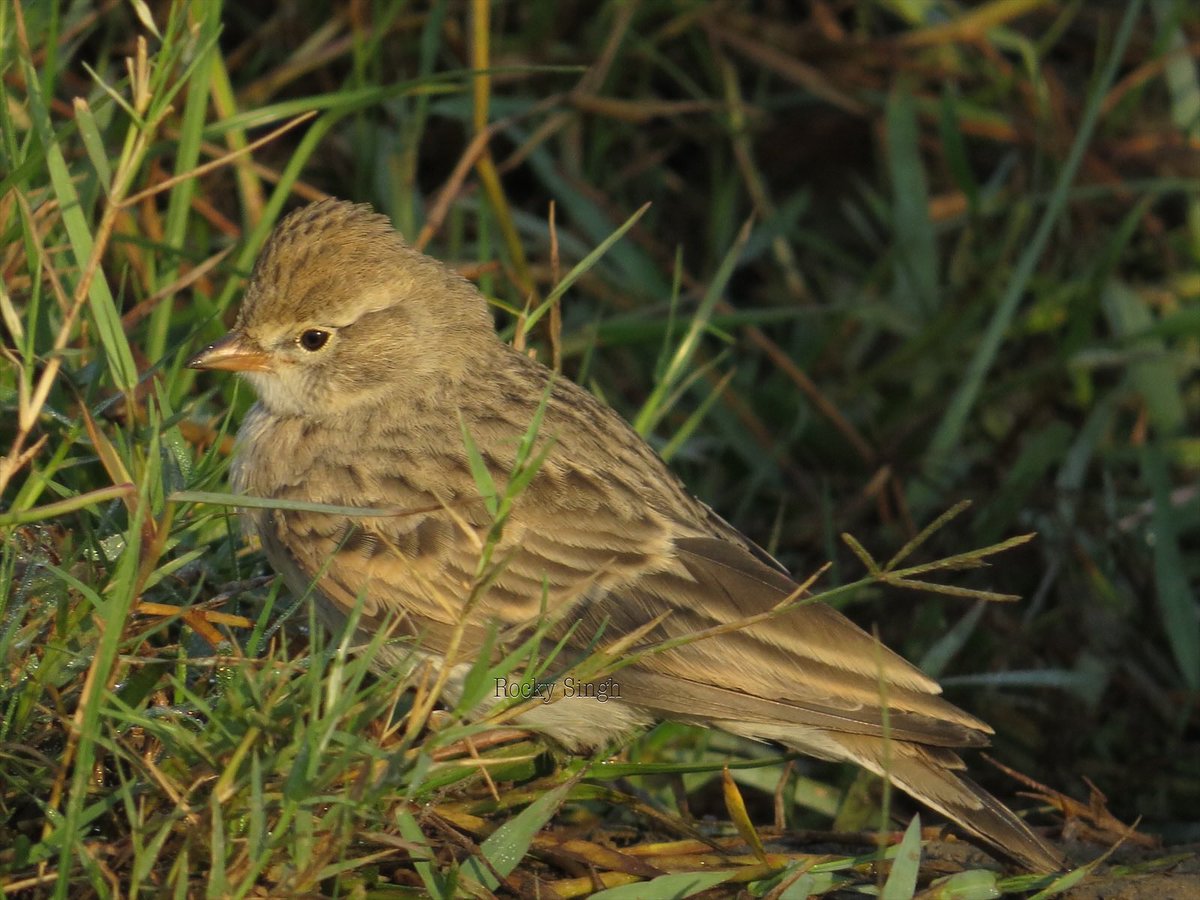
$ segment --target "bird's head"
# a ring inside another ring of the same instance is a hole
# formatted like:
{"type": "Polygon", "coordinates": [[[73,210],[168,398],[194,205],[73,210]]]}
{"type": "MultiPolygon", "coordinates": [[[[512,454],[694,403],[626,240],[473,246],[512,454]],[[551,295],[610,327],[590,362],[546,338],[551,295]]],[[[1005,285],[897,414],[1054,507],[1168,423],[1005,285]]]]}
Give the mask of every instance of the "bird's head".
{"type": "Polygon", "coordinates": [[[435,260],[408,246],[386,218],[366,206],[328,199],[295,211],[277,226],[256,263],[236,323],[230,332],[188,361],[191,368],[232,370],[246,375],[266,407],[276,414],[321,418],[357,413],[383,401],[397,403],[460,381],[497,343],[486,301],[470,283],[435,260]]]}

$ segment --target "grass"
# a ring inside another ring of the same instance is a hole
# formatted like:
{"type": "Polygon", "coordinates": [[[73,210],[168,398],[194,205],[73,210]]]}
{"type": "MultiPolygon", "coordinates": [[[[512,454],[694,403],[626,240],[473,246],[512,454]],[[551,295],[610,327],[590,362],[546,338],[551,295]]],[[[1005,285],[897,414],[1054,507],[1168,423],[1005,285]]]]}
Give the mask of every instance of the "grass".
{"type": "MultiPolygon", "coordinates": [[[[0,3],[0,714],[0,884],[7,895],[401,896],[506,893],[711,895],[802,896],[860,884],[902,897],[942,875],[947,897],[1066,889],[983,869],[972,857],[912,861],[917,831],[895,842],[877,876],[879,804],[868,781],[805,761],[764,769],[766,751],[725,736],[664,724],[608,761],[559,759],[538,743],[433,713],[433,692],[414,675],[372,676],[363,653],[325,635],[242,541],[222,495],[231,434],[253,398],[232,379],[196,377],[184,360],[223,329],[258,250],[285,210],[326,193],[375,203],[411,238],[472,276],[502,311],[501,327],[626,414],[702,498],[802,575],[831,564],[820,585],[997,729],[996,757],[1066,794],[1085,799],[1090,778],[1116,816],[1178,844],[1200,837],[1196,702],[1200,686],[1200,626],[1196,623],[1197,419],[1200,83],[1194,55],[1200,20],[1188,4],[825,2],[786,18],[734,5],[658,0],[590,6],[377,0],[335,10],[299,1],[265,13],[214,3],[68,4],[0,3]],[[927,538],[906,565],[926,565],[957,594],[895,592],[879,565],[963,499],[975,506],[927,538]],[[941,573],[941,561],[1036,530],[1038,537],[977,568],[941,573]],[[823,843],[834,821],[844,842],[823,843]]],[[[1078,815],[1075,830],[1098,832],[1081,857],[1097,857],[1118,834],[1078,815]]],[[[973,759],[973,773],[1018,805],[1016,783],[973,759]]],[[[1163,855],[1106,876],[1172,872],[1180,861],[1163,855]]]]}

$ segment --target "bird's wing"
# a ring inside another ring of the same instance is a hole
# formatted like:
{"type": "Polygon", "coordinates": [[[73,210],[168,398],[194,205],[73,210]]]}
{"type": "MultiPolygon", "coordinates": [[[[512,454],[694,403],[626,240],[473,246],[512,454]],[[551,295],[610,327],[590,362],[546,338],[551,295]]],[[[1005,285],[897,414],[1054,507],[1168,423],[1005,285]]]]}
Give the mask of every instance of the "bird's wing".
{"type": "MultiPolygon", "coordinates": [[[[939,685],[824,603],[805,603],[795,583],[758,560],[747,551],[722,539],[686,537],[674,541],[679,568],[645,575],[635,583],[580,610],[588,619],[581,632],[606,625],[609,635],[626,633],[666,610],[670,615],[642,642],[651,652],[616,676],[636,704],[641,696],[652,698],[654,707],[674,717],[736,720],[811,729],[879,736],[946,746],[983,745],[991,728],[941,698],[939,685]],[[660,652],[653,647],[693,633],[712,635],[660,652]],[[763,619],[765,614],[786,601],[788,610],[763,619]]],[[[808,752],[839,757],[840,753],[814,746],[808,752]]]]}

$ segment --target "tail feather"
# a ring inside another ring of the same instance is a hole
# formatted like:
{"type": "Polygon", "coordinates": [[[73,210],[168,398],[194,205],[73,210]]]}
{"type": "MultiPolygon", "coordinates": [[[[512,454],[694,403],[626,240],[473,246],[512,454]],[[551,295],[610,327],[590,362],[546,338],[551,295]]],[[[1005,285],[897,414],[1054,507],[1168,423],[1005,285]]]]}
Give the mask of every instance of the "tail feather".
{"type": "Polygon", "coordinates": [[[896,787],[948,818],[974,837],[1034,872],[1045,873],[1063,870],[1067,865],[1063,856],[996,798],[962,774],[965,769],[963,761],[950,749],[895,740],[885,741],[877,737],[794,727],[722,721],[715,723],[721,728],[755,739],[773,741],[811,756],[855,763],[882,777],[888,778],[896,787]]]}
{"type": "Polygon", "coordinates": [[[953,751],[901,742],[892,742],[885,757],[883,741],[873,741],[874,746],[862,746],[868,742],[856,741],[860,745],[850,752],[854,761],[889,780],[903,791],[947,817],[972,835],[1036,872],[1044,873],[1062,870],[1066,864],[1061,854],[1033,831],[1003,803],[963,774],[964,763],[953,751]]]}

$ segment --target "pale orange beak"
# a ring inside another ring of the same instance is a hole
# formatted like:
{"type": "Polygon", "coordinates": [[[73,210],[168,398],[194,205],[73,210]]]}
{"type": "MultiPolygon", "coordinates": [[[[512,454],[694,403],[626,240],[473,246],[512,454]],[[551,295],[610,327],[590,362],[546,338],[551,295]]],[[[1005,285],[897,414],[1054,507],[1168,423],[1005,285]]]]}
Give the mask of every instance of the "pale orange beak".
{"type": "Polygon", "coordinates": [[[194,369],[216,369],[243,372],[247,371],[266,372],[273,371],[270,357],[239,331],[233,331],[217,341],[209,345],[188,361],[187,366],[194,369]]]}

